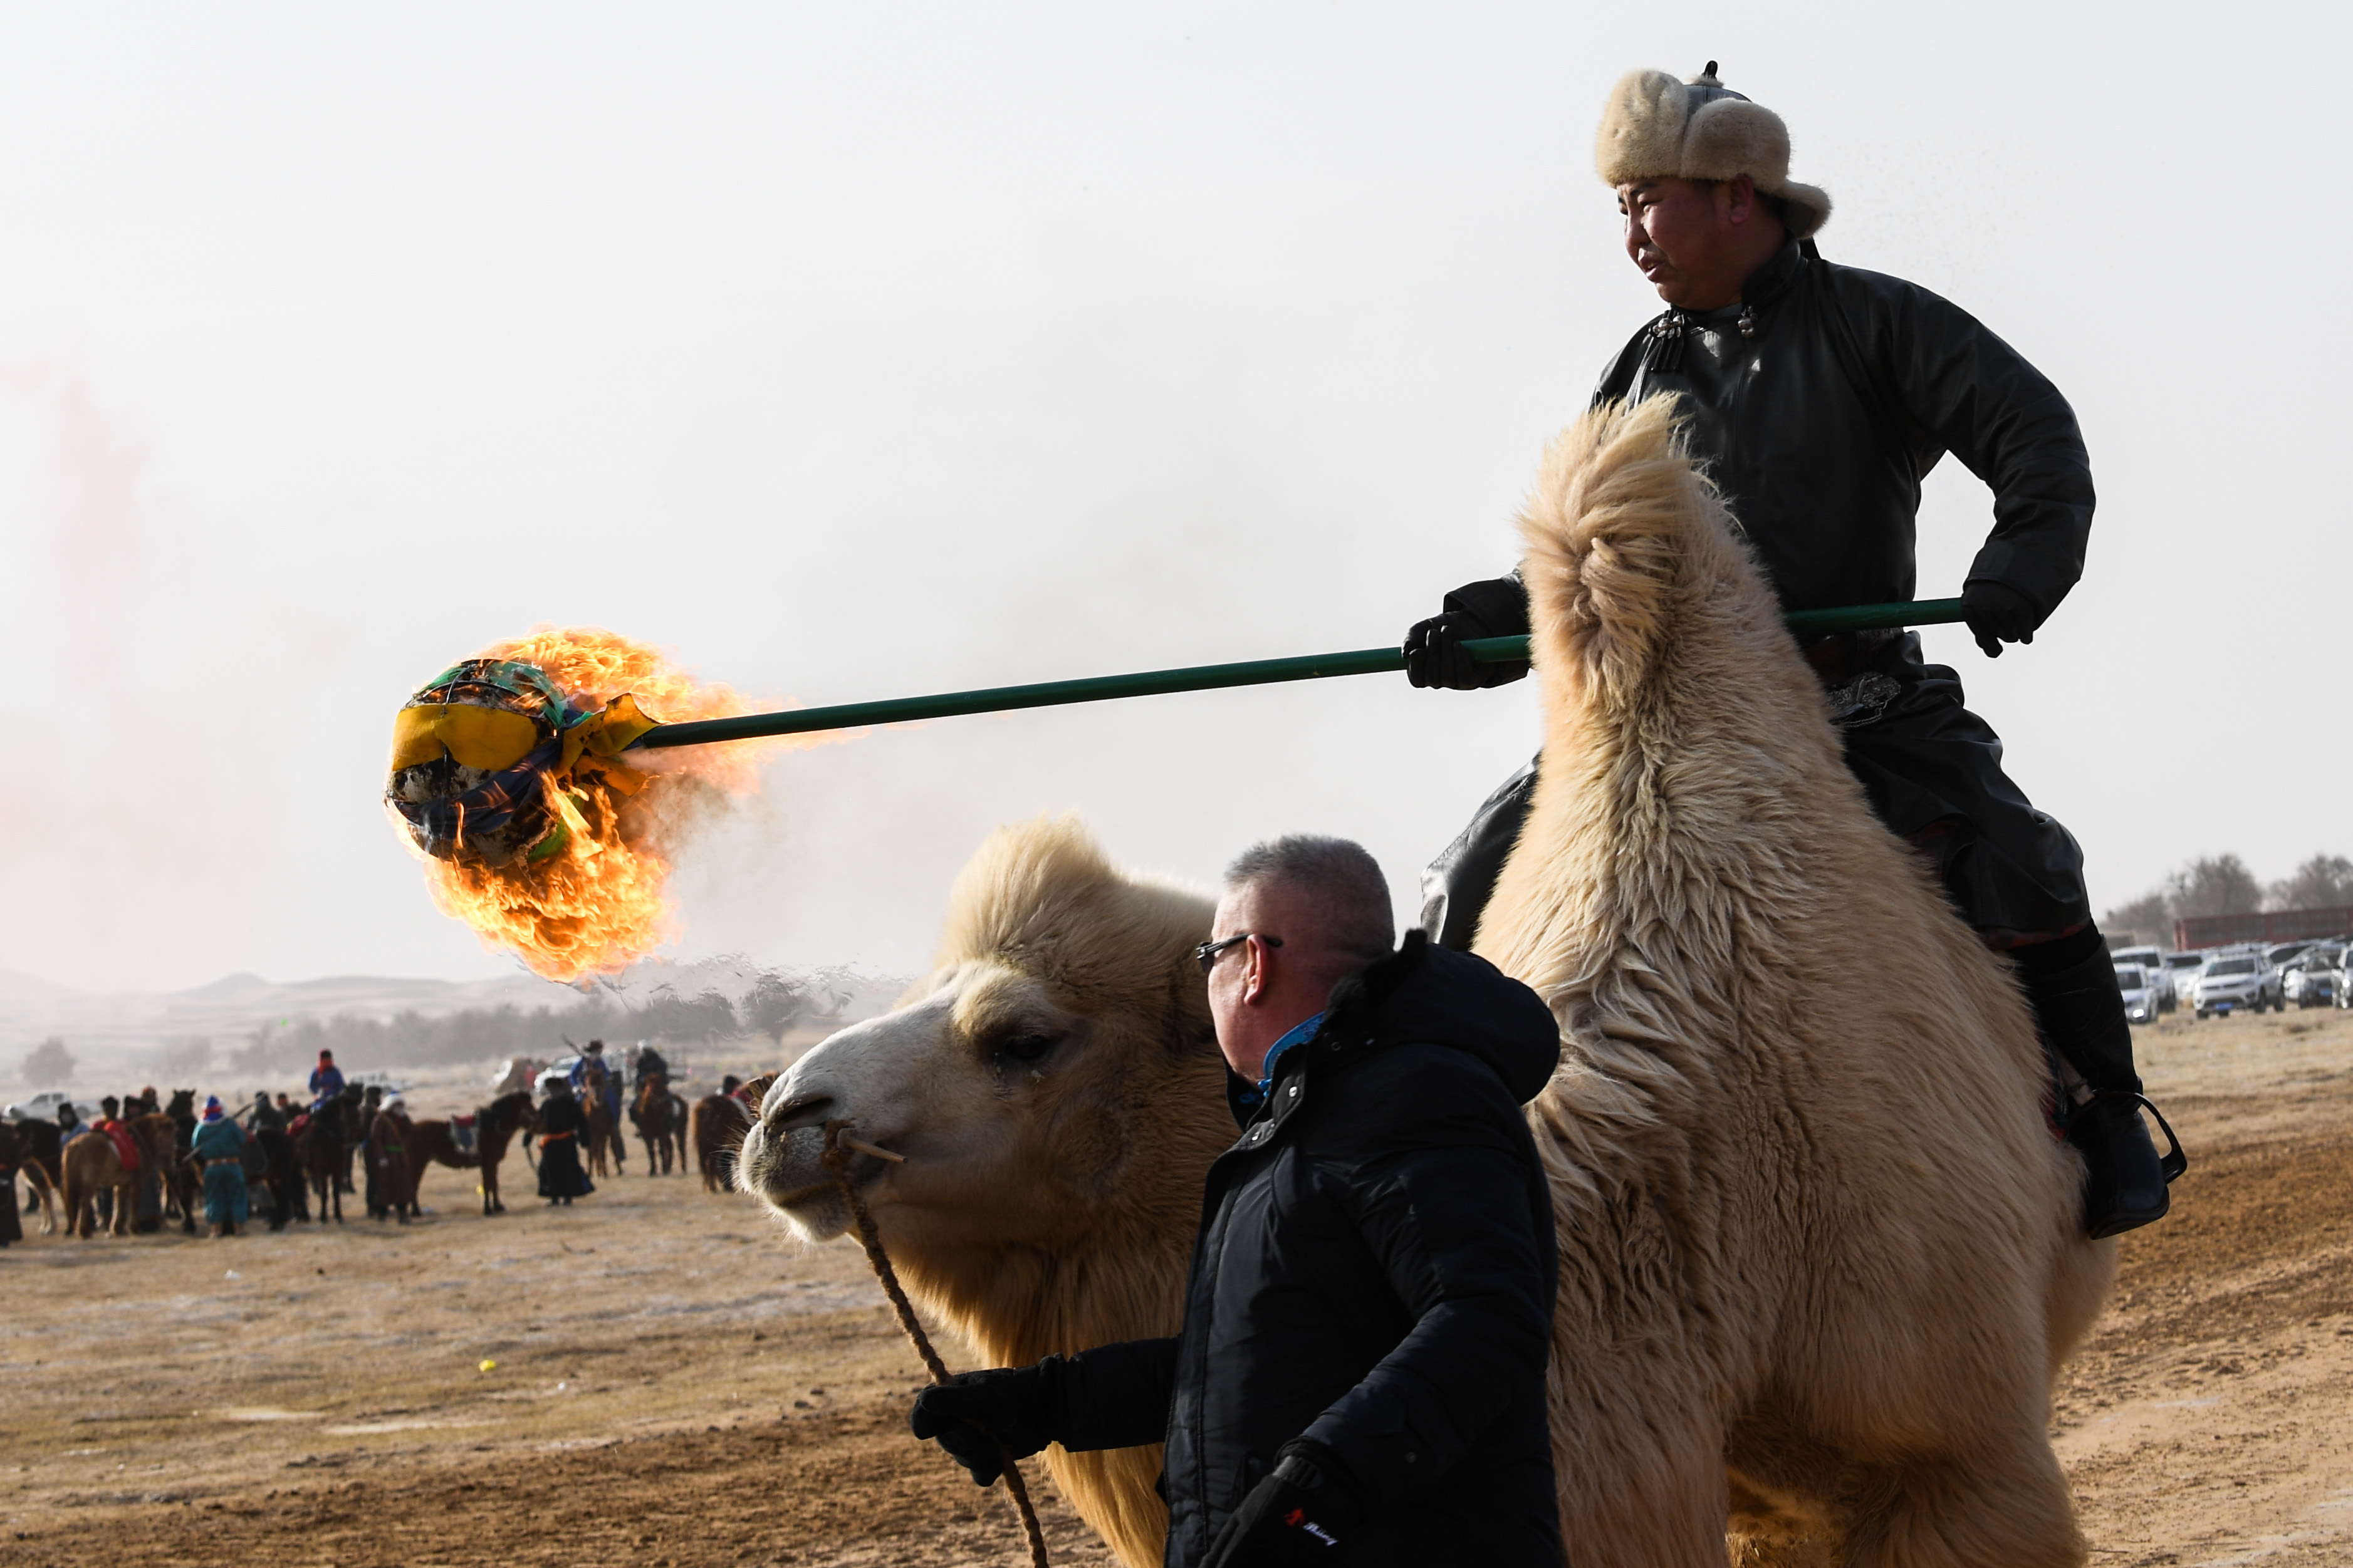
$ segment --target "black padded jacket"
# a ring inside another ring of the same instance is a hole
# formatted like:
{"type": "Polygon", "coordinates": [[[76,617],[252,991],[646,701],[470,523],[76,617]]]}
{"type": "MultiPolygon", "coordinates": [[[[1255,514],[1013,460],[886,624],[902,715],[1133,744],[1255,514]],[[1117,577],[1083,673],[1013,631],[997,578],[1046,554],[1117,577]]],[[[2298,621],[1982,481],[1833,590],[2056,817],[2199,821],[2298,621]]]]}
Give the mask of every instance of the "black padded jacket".
{"type": "MultiPolygon", "coordinates": [[[[1965,576],[2014,588],[2046,619],[2081,576],[2095,500],[2086,450],[2071,406],[2050,381],[2006,342],[1954,304],[1901,279],[1828,262],[1792,241],[1745,282],[1742,301],[1710,312],[1666,311],[1639,331],[1607,369],[1594,395],[1596,403],[1674,394],[1686,416],[1694,453],[1705,463],[1787,611],[1909,600],[1916,594],[1915,523],[1923,480],[1948,450],[1993,490],[1995,526],[1965,576]]],[[[1459,588],[1446,607],[1473,610],[1492,636],[1527,631],[1525,594],[1514,577],[1459,588]]]]}
{"type": "Polygon", "coordinates": [[[1302,1436],[1325,1447],[1347,1493],[1368,1510],[1345,1545],[1351,1568],[1397,1564],[1557,1565],[1563,1559],[1545,1399],[1556,1260],[1550,1197],[1521,1106],[1543,1088],[1559,1058],[1556,1021],[1535,993],[1475,956],[1427,946],[1417,930],[1396,955],[1343,984],[1314,1039],[1282,1055],[1263,1106],[1248,1103],[1254,1086],[1229,1083],[1242,1136],[1209,1170],[1179,1338],[1104,1346],[1068,1361],[1066,1447],[1108,1447],[1165,1440],[1169,1568],[1193,1568],[1239,1500],[1271,1469],[1282,1445],[1302,1436]]]}

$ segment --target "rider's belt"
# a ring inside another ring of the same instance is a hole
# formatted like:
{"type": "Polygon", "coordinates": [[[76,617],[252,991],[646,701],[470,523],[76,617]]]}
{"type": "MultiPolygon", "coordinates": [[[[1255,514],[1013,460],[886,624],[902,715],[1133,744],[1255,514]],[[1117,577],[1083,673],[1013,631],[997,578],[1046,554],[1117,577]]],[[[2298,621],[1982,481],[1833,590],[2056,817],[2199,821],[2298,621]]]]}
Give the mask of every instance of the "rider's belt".
{"type": "Polygon", "coordinates": [[[1905,634],[1901,629],[1877,629],[1831,634],[1801,645],[1801,653],[1826,686],[1837,686],[1874,668],[1889,647],[1905,634]]]}
{"type": "Polygon", "coordinates": [[[207,1160],[206,1165],[207,1169],[233,1165],[241,1167],[243,1163],[241,1157],[229,1157],[207,1160]]]}

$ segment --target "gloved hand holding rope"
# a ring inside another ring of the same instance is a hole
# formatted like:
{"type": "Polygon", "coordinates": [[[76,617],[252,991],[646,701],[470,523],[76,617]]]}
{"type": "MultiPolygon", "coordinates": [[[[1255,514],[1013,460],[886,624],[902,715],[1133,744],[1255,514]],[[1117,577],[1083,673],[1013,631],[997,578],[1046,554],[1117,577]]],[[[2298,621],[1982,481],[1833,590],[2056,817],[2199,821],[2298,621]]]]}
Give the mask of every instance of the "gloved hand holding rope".
{"type": "MultiPolygon", "coordinates": [[[[959,1386],[959,1379],[949,1372],[920,1323],[881,1242],[880,1236],[850,1172],[852,1152],[861,1152],[893,1162],[903,1162],[903,1157],[847,1135],[847,1121],[835,1121],[826,1123],[826,1143],[820,1160],[843,1197],[870,1264],[892,1307],[902,1329],[915,1348],[935,1386],[959,1386]]],[[[1040,1526],[1014,1453],[1004,1439],[1008,1435],[970,1426],[975,1439],[950,1449],[984,1487],[1001,1475],[1018,1512],[1033,1568],[1049,1568],[1049,1558],[1040,1526]]],[[[1045,1446],[1040,1442],[1020,1449],[1023,1457],[1045,1446]]]]}

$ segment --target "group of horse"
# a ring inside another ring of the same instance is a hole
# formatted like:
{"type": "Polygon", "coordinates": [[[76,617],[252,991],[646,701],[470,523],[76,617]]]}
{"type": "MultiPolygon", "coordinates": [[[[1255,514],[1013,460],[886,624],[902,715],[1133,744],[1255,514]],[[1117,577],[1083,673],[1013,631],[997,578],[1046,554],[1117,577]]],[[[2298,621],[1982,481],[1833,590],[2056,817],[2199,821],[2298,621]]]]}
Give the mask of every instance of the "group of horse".
{"type": "MultiPolygon", "coordinates": [[[[667,1074],[657,1070],[641,1079],[627,1107],[626,1115],[646,1146],[649,1175],[685,1172],[691,1156],[707,1193],[732,1191],[734,1158],[751,1127],[757,1100],[726,1092],[702,1096],[691,1106],[670,1087],[667,1074]]],[[[592,1180],[607,1178],[609,1168],[617,1171],[624,1159],[625,1142],[612,1117],[606,1067],[592,1058],[586,1066],[581,1090],[586,1128],[583,1161],[592,1180]]]]}
{"type": "MultiPolygon", "coordinates": [[[[41,1214],[40,1235],[56,1234],[60,1208],[69,1234],[128,1236],[152,1172],[163,1221],[193,1236],[203,1210],[202,1171],[188,1151],[197,1124],[195,1090],[179,1089],[162,1110],[121,1119],[131,1160],[115,1136],[84,1128],[69,1135],[46,1119],[0,1123],[0,1169],[16,1165],[30,1188],[24,1212],[41,1214]]],[[[248,1126],[245,1162],[253,1214],[276,1233],[291,1223],[343,1222],[343,1196],[354,1192],[353,1163],[366,1144],[371,1113],[359,1086],[350,1086],[281,1128],[248,1126]]],[[[499,1169],[520,1136],[527,1163],[542,1121],[530,1091],[502,1093],[470,1115],[412,1120],[399,1139],[411,1195],[432,1165],[477,1173],[484,1216],[503,1213],[499,1169]]],[[[691,1131],[706,1190],[726,1190],[733,1153],[751,1121],[739,1101],[714,1094],[689,1107],[659,1072],[640,1081],[625,1111],[645,1146],[649,1176],[686,1170],[691,1131]]],[[[593,1178],[605,1178],[624,1161],[624,1132],[612,1115],[600,1068],[593,1066],[583,1089],[585,1162],[593,1178]]]]}
{"type": "MultiPolygon", "coordinates": [[[[646,1146],[648,1174],[668,1174],[684,1168],[687,1159],[688,1104],[670,1088],[667,1072],[654,1071],[645,1074],[626,1103],[626,1115],[646,1146]]],[[[581,1086],[582,1105],[587,1127],[584,1139],[584,1165],[592,1180],[604,1179],[626,1163],[626,1141],[611,1110],[617,1098],[610,1091],[614,1080],[602,1062],[592,1058],[585,1064],[581,1086]]]]}

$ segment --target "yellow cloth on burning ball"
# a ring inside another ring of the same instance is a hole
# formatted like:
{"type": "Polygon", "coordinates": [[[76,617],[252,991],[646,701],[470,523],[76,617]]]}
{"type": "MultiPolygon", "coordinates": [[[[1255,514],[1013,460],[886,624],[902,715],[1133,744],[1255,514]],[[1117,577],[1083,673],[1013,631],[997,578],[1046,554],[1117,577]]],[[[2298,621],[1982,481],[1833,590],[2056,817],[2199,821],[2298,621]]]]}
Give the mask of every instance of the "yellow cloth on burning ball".
{"type": "Polygon", "coordinates": [[[395,773],[437,760],[445,752],[463,766],[494,773],[517,764],[540,742],[541,727],[529,716],[512,710],[471,704],[425,704],[404,708],[396,713],[390,770],[395,773]]]}

